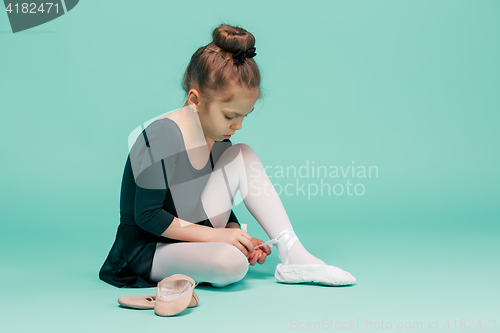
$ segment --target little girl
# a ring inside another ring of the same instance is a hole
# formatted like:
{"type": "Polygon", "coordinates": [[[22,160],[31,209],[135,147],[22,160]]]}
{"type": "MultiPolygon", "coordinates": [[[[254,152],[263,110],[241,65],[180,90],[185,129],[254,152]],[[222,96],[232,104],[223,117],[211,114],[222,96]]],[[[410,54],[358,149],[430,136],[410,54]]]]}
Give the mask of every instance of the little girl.
{"type": "Polygon", "coordinates": [[[352,275],[313,256],[305,249],[295,234],[284,208],[255,151],[246,144],[232,145],[229,138],[242,128],[243,119],[251,112],[260,96],[260,73],[254,58],[256,49],[254,35],[241,28],[222,24],[213,30],[213,41],[195,52],[184,75],[183,87],[188,96],[184,106],[157,118],[135,136],[126,162],[121,186],[120,219],[115,241],[99,273],[100,279],[116,287],[154,287],[161,280],[174,274],[184,274],[194,279],[196,283],[207,282],[216,287],[222,287],[243,279],[250,265],[263,264],[270,253],[270,246],[277,246],[280,260],[275,272],[276,280],[285,283],[298,283],[309,282],[325,285],[348,285],[357,281],[352,275]],[[252,237],[242,228],[231,208],[238,189],[245,205],[271,239],[262,246],[263,241],[252,237]]]}

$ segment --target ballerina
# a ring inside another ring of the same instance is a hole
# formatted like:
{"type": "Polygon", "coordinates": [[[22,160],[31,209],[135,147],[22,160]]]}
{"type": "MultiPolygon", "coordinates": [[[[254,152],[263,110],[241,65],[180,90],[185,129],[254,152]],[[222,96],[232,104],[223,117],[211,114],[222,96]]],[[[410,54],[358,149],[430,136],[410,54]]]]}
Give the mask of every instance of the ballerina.
{"type": "Polygon", "coordinates": [[[276,266],[275,277],[281,283],[301,283],[308,282],[332,286],[353,284],[356,280],[351,274],[337,267],[329,265],[306,250],[295,233],[281,201],[268,177],[256,152],[247,144],[232,144],[229,138],[242,128],[243,119],[251,112],[261,95],[259,70],[254,59],[256,52],[254,36],[244,29],[223,24],[213,30],[213,41],[195,52],[184,75],[184,89],[188,95],[185,104],[180,108],[156,118],[139,134],[130,150],[124,172],[120,202],[120,222],[115,242],[100,272],[100,279],[119,287],[151,287],[173,274],[183,274],[192,278],[196,283],[207,282],[216,287],[223,287],[243,279],[251,265],[262,264],[271,253],[270,247],[277,246],[281,263],[276,266]],[[246,207],[271,239],[267,242],[252,237],[241,226],[232,210],[238,190],[246,207]]]}

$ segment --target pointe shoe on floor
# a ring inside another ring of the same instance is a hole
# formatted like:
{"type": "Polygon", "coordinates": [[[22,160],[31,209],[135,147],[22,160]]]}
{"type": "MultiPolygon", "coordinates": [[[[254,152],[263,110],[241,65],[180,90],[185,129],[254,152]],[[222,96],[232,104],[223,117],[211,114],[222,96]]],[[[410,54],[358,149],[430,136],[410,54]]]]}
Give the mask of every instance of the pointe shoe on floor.
{"type": "MultiPolygon", "coordinates": [[[[154,309],[154,305],[156,300],[156,295],[150,295],[148,296],[122,297],[118,298],[118,303],[123,306],[130,308],[139,309],[154,309]]],[[[188,306],[188,308],[196,307],[199,303],[199,298],[193,289],[191,301],[188,306]]]]}
{"type": "Polygon", "coordinates": [[[185,310],[191,302],[194,288],[196,285],[194,280],[189,276],[182,274],[175,274],[162,280],[158,283],[154,308],[155,313],[160,316],[173,316],[185,310]]]}
{"type": "Polygon", "coordinates": [[[284,264],[278,264],[275,271],[275,278],[282,283],[304,283],[309,282],[316,283],[321,285],[334,286],[350,285],[356,282],[356,279],[349,273],[335,266],[315,264],[293,265],[288,265],[288,253],[293,243],[298,240],[292,228],[288,228],[279,233],[276,238],[258,246],[266,245],[277,246],[282,245],[287,239],[291,238],[288,243],[286,248],[284,264]]]}

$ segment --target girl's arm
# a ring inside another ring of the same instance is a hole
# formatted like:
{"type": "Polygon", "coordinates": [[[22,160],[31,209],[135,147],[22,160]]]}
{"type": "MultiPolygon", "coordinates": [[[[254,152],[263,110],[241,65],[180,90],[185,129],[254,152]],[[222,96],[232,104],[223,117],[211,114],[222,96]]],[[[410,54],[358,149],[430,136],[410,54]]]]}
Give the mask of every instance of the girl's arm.
{"type": "MultiPolygon", "coordinates": [[[[224,242],[235,246],[246,256],[253,252],[254,248],[251,236],[239,228],[230,228],[233,229],[240,229],[238,230],[224,230],[227,228],[214,228],[187,222],[176,217],[174,219],[167,229],[163,232],[161,236],[181,240],[193,242],[224,242]]],[[[233,224],[235,222],[229,222],[233,224]]]]}
{"type": "Polygon", "coordinates": [[[208,226],[200,225],[182,220],[177,217],[174,217],[173,221],[168,227],[161,235],[161,236],[174,239],[192,242],[208,242],[213,241],[214,237],[214,228],[208,226]]]}
{"type": "MultiPolygon", "coordinates": [[[[161,236],[174,239],[187,241],[194,242],[207,242],[213,240],[213,228],[206,226],[196,224],[187,222],[178,218],[179,217],[174,217],[174,219],[170,225],[161,235],[161,236]]],[[[233,228],[240,229],[239,223],[233,222],[228,222],[225,228],[233,228]]]]}

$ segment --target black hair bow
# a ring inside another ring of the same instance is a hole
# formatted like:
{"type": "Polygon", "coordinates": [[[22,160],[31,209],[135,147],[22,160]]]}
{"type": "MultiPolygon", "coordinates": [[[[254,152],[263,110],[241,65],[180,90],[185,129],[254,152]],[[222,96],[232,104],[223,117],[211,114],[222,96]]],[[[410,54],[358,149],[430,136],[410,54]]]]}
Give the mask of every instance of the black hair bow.
{"type": "Polygon", "coordinates": [[[245,51],[244,51],[240,49],[237,52],[233,54],[234,63],[237,65],[239,65],[243,63],[245,58],[252,58],[256,55],[255,50],[256,52],[256,48],[254,47],[252,47],[245,51]]]}

